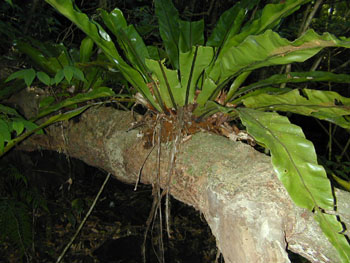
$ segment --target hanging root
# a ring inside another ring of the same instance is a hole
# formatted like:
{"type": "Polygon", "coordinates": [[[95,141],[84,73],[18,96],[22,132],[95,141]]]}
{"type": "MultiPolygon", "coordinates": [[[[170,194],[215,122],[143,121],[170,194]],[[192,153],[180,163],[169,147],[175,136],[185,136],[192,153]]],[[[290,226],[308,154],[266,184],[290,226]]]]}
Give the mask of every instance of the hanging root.
{"type": "Polygon", "coordinates": [[[170,219],[170,200],[169,196],[172,177],[174,173],[177,153],[182,142],[185,142],[191,138],[191,135],[201,131],[206,131],[225,136],[232,140],[244,140],[252,145],[255,143],[244,131],[240,131],[235,125],[229,124],[230,118],[227,114],[221,113],[217,113],[205,119],[191,115],[196,105],[193,104],[177,108],[176,112],[169,109],[168,114],[162,113],[155,114],[155,111],[148,111],[140,122],[137,122],[131,129],[139,126],[143,126],[144,147],[150,150],[145,159],[139,171],[138,178],[136,182],[135,191],[142,175],[142,170],[154,149],[157,149],[156,170],[156,178],[153,184],[153,204],[148,218],[146,222],[146,229],[142,249],[143,262],[146,263],[145,249],[147,237],[151,225],[153,225],[158,215],[159,221],[159,229],[158,252],[156,256],[159,262],[164,263],[164,249],[162,232],[163,228],[162,208],[161,203],[165,195],[165,221],[168,238],[171,238],[170,219]],[[172,147],[169,153],[168,162],[166,172],[166,184],[161,191],[160,185],[161,181],[161,148],[162,144],[172,142],[172,147]]]}
{"type": "Polygon", "coordinates": [[[146,228],[141,251],[142,251],[143,262],[146,263],[146,246],[147,236],[151,225],[153,225],[158,215],[159,220],[158,247],[158,253],[155,251],[156,256],[159,262],[164,263],[165,258],[164,257],[163,228],[162,204],[162,200],[164,196],[166,197],[165,202],[165,217],[167,234],[169,238],[171,238],[170,221],[170,203],[169,198],[171,179],[174,172],[176,157],[180,143],[183,137],[183,121],[184,111],[179,108],[177,116],[170,116],[174,118],[169,121],[168,116],[159,113],[156,118],[155,125],[152,132],[152,146],[150,151],[146,157],[144,162],[139,172],[137,181],[135,187],[135,191],[139,182],[143,168],[152,151],[157,147],[156,172],[156,179],[153,185],[153,201],[151,210],[148,218],[146,222],[146,228]],[[173,140],[172,148],[169,153],[167,172],[166,185],[163,191],[161,191],[161,150],[162,142],[168,142],[168,140],[173,140]],[[171,132],[169,134],[169,123],[172,123],[171,132]],[[166,135],[166,140],[163,139],[166,135]]]}

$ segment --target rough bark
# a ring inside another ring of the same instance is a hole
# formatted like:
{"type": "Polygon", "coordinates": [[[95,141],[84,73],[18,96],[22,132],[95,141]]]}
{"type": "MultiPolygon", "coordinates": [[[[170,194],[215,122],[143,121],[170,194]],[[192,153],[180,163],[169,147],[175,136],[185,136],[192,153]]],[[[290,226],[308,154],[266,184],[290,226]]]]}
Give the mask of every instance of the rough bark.
{"type": "MultiPolygon", "coordinates": [[[[337,254],[314,221],[311,213],[295,206],[273,171],[269,157],[240,142],[233,142],[223,137],[206,133],[199,133],[183,144],[176,159],[176,169],[171,181],[171,194],[177,199],[196,208],[203,213],[217,240],[217,244],[227,262],[252,262],[289,262],[286,248],[303,256],[313,262],[340,262],[337,254]]],[[[80,159],[90,165],[101,168],[110,173],[123,182],[134,183],[137,179],[139,170],[150,150],[145,148],[138,130],[127,131],[133,121],[131,113],[119,111],[112,108],[101,107],[88,110],[83,114],[78,122],[71,121],[64,124],[55,125],[49,128],[47,135],[34,135],[19,147],[26,150],[45,149],[65,152],[70,156],[80,159]]],[[[152,151],[144,166],[141,179],[141,183],[152,184],[155,179],[155,163],[156,151],[152,151]]],[[[349,193],[337,191],[339,212],[346,216],[343,217],[348,226],[350,221],[349,208],[349,193]]],[[[168,146],[163,146],[162,150],[161,183],[163,188],[166,184],[166,169],[168,162],[168,146]]]]}

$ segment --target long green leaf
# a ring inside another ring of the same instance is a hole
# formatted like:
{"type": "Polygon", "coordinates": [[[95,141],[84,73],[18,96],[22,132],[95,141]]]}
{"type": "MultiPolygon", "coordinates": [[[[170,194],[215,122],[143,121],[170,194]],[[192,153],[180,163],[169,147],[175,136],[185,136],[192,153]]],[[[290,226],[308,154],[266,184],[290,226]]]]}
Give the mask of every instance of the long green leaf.
{"type": "Polygon", "coordinates": [[[201,75],[203,71],[209,64],[212,60],[213,56],[213,49],[210,47],[206,47],[200,46],[198,47],[193,47],[191,51],[186,53],[180,53],[180,65],[181,81],[181,85],[186,95],[185,100],[185,104],[193,102],[195,94],[195,90],[199,76],[201,75]]]}
{"type": "Polygon", "coordinates": [[[56,59],[46,57],[42,52],[37,49],[33,47],[28,43],[20,41],[15,41],[14,45],[19,51],[29,56],[33,62],[43,70],[51,74],[55,74],[58,70],[62,68],[61,66],[56,59]]]}
{"type": "Polygon", "coordinates": [[[154,77],[157,88],[159,87],[160,94],[164,101],[165,105],[169,108],[176,108],[176,106],[183,106],[185,99],[184,93],[180,83],[178,79],[178,75],[177,70],[173,70],[167,69],[162,62],[149,59],[145,61],[147,66],[151,71],[156,76],[154,77]]]}
{"type": "Polygon", "coordinates": [[[2,119],[0,119],[0,136],[2,140],[2,141],[7,142],[11,140],[11,130],[8,124],[8,122],[2,119]]]}
{"type": "Polygon", "coordinates": [[[105,87],[101,87],[95,89],[88,93],[82,93],[75,96],[71,98],[69,98],[61,102],[51,106],[49,106],[41,110],[34,120],[35,120],[39,119],[45,116],[62,108],[71,106],[83,102],[90,100],[99,98],[104,97],[114,96],[116,94],[109,88],[105,87]]]}
{"type": "Polygon", "coordinates": [[[350,75],[344,74],[337,74],[329,72],[319,71],[313,71],[311,72],[291,72],[284,74],[277,74],[270,77],[266,79],[253,83],[241,89],[236,93],[232,99],[236,98],[242,94],[246,93],[258,88],[271,85],[275,85],[283,83],[295,83],[310,82],[329,81],[337,83],[350,83],[350,75]]]}
{"type": "Polygon", "coordinates": [[[213,101],[208,101],[203,105],[198,105],[198,107],[194,110],[193,114],[196,116],[201,118],[204,119],[207,117],[211,116],[216,113],[219,112],[221,112],[230,115],[231,117],[236,116],[237,116],[237,114],[234,108],[231,108],[223,106],[213,101]]]}
{"type": "Polygon", "coordinates": [[[36,75],[35,70],[32,68],[28,69],[25,69],[17,71],[11,74],[5,81],[6,82],[8,82],[12,80],[17,78],[18,79],[24,79],[25,82],[27,86],[30,86],[32,83],[36,75]]]}
{"type": "Polygon", "coordinates": [[[272,29],[280,23],[281,19],[288,16],[299,9],[301,5],[311,1],[312,0],[287,0],[282,3],[274,4],[270,4],[266,5],[262,11],[261,16],[256,19],[250,24],[243,28],[241,32],[237,35],[233,35],[225,44],[222,49],[220,57],[224,57],[228,51],[232,46],[236,46],[242,42],[246,38],[251,35],[256,35],[261,33],[268,29],[272,29]]]}
{"type": "Polygon", "coordinates": [[[197,98],[196,102],[197,102],[199,106],[203,106],[206,103],[217,88],[217,86],[213,80],[208,77],[205,77],[203,83],[202,89],[197,98]]]}
{"type": "Polygon", "coordinates": [[[85,37],[81,42],[79,56],[80,56],[79,61],[79,62],[84,63],[88,62],[90,59],[92,54],[93,48],[94,43],[92,39],[88,37],[85,37]]]}
{"type": "Polygon", "coordinates": [[[147,70],[145,66],[145,59],[149,57],[148,50],[141,37],[136,30],[132,24],[128,26],[121,10],[116,8],[109,13],[104,10],[100,9],[101,15],[103,20],[105,24],[112,33],[116,36],[119,46],[123,49],[126,56],[130,62],[138,67],[138,69],[142,71],[144,75],[147,75],[147,70]]]}
{"type": "Polygon", "coordinates": [[[42,71],[40,71],[36,73],[37,78],[43,83],[48,86],[50,86],[51,82],[51,80],[49,76],[44,72],[42,71]]]}
{"type": "Polygon", "coordinates": [[[234,36],[239,32],[242,23],[245,17],[245,11],[239,2],[232,7],[224,12],[220,17],[217,23],[206,44],[206,45],[221,48],[227,40],[231,39],[234,36]]]}
{"type": "Polygon", "coordinates": [[[326,210],[333,210],[333,198],[330,183],[323,168],[317,164],[316,154],[312,143],[306,139],[300,127],[291,124],[287,118],[272,112],[263,112],[251,109],[237,109],[243,123],[247,128],[248,132],[258,141],[264,143],[271,151],[272,162],[275,170],[279,178],[286,188],[294,202],[299,206],[312,210],[316,207],[321,207],[326,210]]]}
{"type": "Polygon", "coordinates": [[[204,43],[204,21],[203,19],[201,20],[192,22],[179,20],[180,34],[179,42],[180,52],[184,52],[183,53],[187,52],[191,50],[193,46],[199,45],[203,45],[204,43]]]}
{"type": "Polygon", "coordinates": [[[160,35],[162,39],[171,63],[175,69],[179,69],[179,38],[180,34],[179,25],[179,15],[177,10],[173,5],[172,1],[166,0],[155,0],[155,13],[158,19],[160,35]]]}
{"type": "Polygon", "coordinates": [[[345,235],[341,233],[344,231],[342,224],[339,222],[337,217],[338,216],[329,214],[321,213],[321,211],[316,211],[315,215],[314,216],[315,219],[319,224],[322,230],[325,235],[333,245],[338,252],[341,259],[344,263],[350,262],[350,247],[348,241],[345,236],[345,235]]]}
{"type": "Polygon", "coordinates": [[[307,89],[303,89],[300,94],[299,90],[293,90],[284,94],[272,95],[264,93],[255,96],[251,96],[243,100],[244,106],[251,108],[257,108],[263,110],[269,110],[291,112],[307,116],[311,116],[323,120],[329,121],[342,127],[348,129],[350,128],[350,121],[349,117],[350,113],[350,99],[342,96],[335,92],[307,89]]]}
{"type": "Polygon", "coordinates": [[[247,98],[252,96],[256,96],[262,94],[281,94],[286,93],[292,90],[293,89],[287,88],[282,88],[266,87],[262,87],[264,88],[257,89],[243,95],[242,95],[235,99],[230,101],[231,104],[240,104],[247,98]]]}
{"type": "Polygon", "coordinates": [[[287,118],[271,112],[263,112],[245,108],[237,109],[241,119],[248,131],[257,141],[262,143],[270,149],[272,162],[275,171],[278,177],[283,184],[296,205],[307,209],[311,211],[315,210],[315,218],[319,223],[326,236],[338,251],[340,256],[345,262],[349,262],[350,258],[350,247],[344,235],[340,234],[343,229],[342,224],[338,221],[336,216],[324,214],[322,211],[334,211],[334,205],[333,196],[330,182],[323,167],[318,165],[315,150],[312,143],[306,139],[300,127],[295,125],[291,124],[287,118]]]}
{"type": "MultiPolygon", "coordinates": [[[[253,22],[243,27],[241,33],[235,34],[230,34],[226,41],[222,43],[217,61],[216,65],[213,70],[209,73],[212,79],[216,81],[220,78],[220,66],[223,62],[221,60],[231,53],[232,48],[237,46],[245,40],[249,36],[261,34],[267,30],[272,29],[280,23],[283,18],[298,10],[300,6],[312,0],[287,0],[282,3],[274,4],[269,4],[264,7],[260,16],[256,18],[253,22]]],[[[240,6],[243,6],[247,4],[241,3],[240,6]]]]}
{"type": "MultiPolygon", "coordinates": [[[[87,105],[71,111],[63,113],[61,113],[51,117],[46,121],[39,126],[37,126],[33,123],[31,124],[36,126],[34,127],[37,127],[27,131],[26,132],[10,141],[9,142],[5,147],[3,151],[0,150],[0,157],[10,150],[11,149],[20,142],[24,140],[28,137],[34,133],[36,133],[46,127],[54,123],[61,121],[68,120],[80,114],[88,108],[92,106],[92,103],[91,105],[87,105]]],[[[1,146],[1,136],[0,138],[0,148],[1,146]]]]}
{"type": "Polygon", "coordinates": [[[44,0],[56,9],[70,20],[76,25],[96,43],[103,51],[106,55],[116,66],[123,74],[127,81],[131,83],[136,89],[142,93],[143,97],[148,100],[153,107],[159,111],[162,111],[159,105],[155,101],[148,87],[140,73],[136,70],[130,66],[122,59],[117,50],[110,37],[104,29],[97,23],[89,19],[87,15],[74,8],[71,0],[44,0]]]}
{"type": "Polygon", "coordinates": [[[0,104],[0,113],[5,113],[3,114],[10,115],[20,117],[20,116],[16,110],[15,109],[8,106],[6,106],[2,104],[0,104]]]}
{"type": "Polygon", "coordinates": [[[20,91],[27,86],[25,84],[22,79],[16,79],[10,83],[6,83],[4,82],[0,83],[0,100],[3,100],[9,98],[11,95],[16,93],[20,91]]]}
{"type": "Polygon", "coordinates": [[[295,62],[302,62],[313,56],[325,47],[350,47],[350,43],[349,39],[344,39],[340,40],[328,33],[324,33],[323,35],[319,35],[312,30],[307,31],[303,36],[293,42],[281,37],[276,33],[268,29],[264,34],[256,36],[248,36],[238,47],[232,47],[225,54],[221,61],[217,61],[213,69],[210,74],[210,77],[214,80],[220,79],[221,82],[232,76],[241,72],[256,69],[262,67],[283,64],[287,64],[295,62]]]}
{"type": "Polygon", "coordinates": [[[226,103],[231,99],[242,84],[250,74],[251,72],[249,71],[247,71],[242,73],[238,76],[237,76],[231,85],[228,92],[226,97],[225,102],[226,103]]]}

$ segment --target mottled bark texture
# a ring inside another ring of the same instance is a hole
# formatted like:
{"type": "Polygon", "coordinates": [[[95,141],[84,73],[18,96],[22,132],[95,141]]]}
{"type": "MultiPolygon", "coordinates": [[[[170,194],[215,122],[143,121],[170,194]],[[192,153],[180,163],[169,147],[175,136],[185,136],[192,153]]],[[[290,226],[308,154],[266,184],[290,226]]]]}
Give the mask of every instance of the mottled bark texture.
{"type": "MultiPolygon", "coordinates": [[[[226,262],[247,263],[270,262],[289,262],[285,248],[300,254],[312,262],[339,262],[337,254],[314,221],[311,213],[294,205],[273,171],[269,157],[240,142],[233,142],[223,137],[207,133],[198,133],[181,145],[180,151],[176,158],[176,169],[171,181],[171,194],[177,199],[199,210],[205,217],[217,240],[217,244],[224,256],[226,262]]],[[[134,120],[131,113],[116,110],[111,107],[90,108],[83,114],[78,122],[72,121],[50,127],[46,135],[34,135],[19,147],[26,150],[44,149],[63,151],[72,157],[80,159],[90,165],[101,168],[111,173],[121,181],[134,184],[137,179],[138,173],[150,149],[146,149],[137,129],[127,132],[134,120]]],[[[155,181],[156,151],[152,151],[144,166],[141,179],[142,183],[151,184],[155,181]]],[[[162,147],[161,183],[163,188],[166,184],[167,178],[168,152],[172,145],[167,145],[162,147]]],[[[338,197],[339,212],[348,215],[343,218],[349,221],[349,193],[339,192],[338,197]]]]}

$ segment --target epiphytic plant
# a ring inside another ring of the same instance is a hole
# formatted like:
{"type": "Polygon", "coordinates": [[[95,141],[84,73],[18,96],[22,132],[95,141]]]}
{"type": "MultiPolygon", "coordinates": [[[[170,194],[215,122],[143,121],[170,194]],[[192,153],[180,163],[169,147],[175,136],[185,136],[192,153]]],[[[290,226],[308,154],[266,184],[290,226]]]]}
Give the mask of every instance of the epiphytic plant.
{"type": "MultiPolygon", "coordinates": [[[[121,11],[117,8],[109,12],[100,9],[102,21],[116,39],[116,44],[101,25],[90,19],[76,7],[71,0],[45,0],[74,23],[91,38],[115,65],[138,92],[135,96],[137,100],[166,121],[177,123],[172,127],[173,140],[191,130],[199,130],[200,123],[209,120],[219,126],[229,119],[240,118],[247,131],[257,142],[270,150],[274,169],[293,200],[297,205],[314,212],[315,218],[326,235],[338,251],[341,259],[345,262],[350,262],[350,247],[346,237],[342,232],[343,227],[334,210],[334,201],[331,185],[323,167],[318,165],[314,145],[306,139],[301,128],[290,123],[289,119],[275,111],[290,112],[329,121],[343,128],[349,128],[350,99],[342,96],[336,92],[302,88],[283,87],[279,84],[318,82],[322,81],[344,83],[349,82],[350,76],[342,74],[316,71],[306,72],[288,72],[284,74],[275,74],[257,82],[243,84],[254,70],[272,66],[303,62],[314,56],[324,48],[333,47],[350,48],[350,39],[336,37],[328,33],[320,35],[309,29],[294,41],[289,41],[273,31],[283,19],[299,9],[301,5],[311,2],[310,0],[287,0],[277,4],[268,4],[251,19],[247,19],[248,11],[255,6],[251,1],[238,2],[221,16],[206,42],[204,38],[204,21],[183,21],[170,0],[155,0],[155,13],[158,18],[160,35],[163,41],[166,56],[159,48],[146,45],[132,25],[128,25],[121,11]],[[118,53],[123,50],[123,56],[118,53]]],[[[233,133],[226,124],[226,132],[233,133]]],[[[162,141],[159,135],[158,142],[162,141]]]]}

